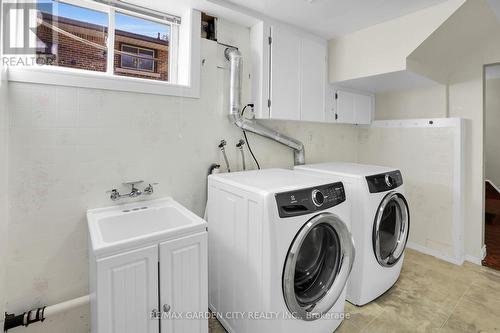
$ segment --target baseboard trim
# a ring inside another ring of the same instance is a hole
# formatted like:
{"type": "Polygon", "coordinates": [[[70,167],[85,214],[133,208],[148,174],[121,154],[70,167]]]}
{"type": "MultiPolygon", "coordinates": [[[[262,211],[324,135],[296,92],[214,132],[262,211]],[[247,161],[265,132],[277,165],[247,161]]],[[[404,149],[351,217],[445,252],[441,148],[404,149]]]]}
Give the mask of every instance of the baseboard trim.
{"type": "Polygon", "coordinates": [[[487,252],[486,251],[486,245],[483,245],[482,249],[481,250],[481,258],[470,255],[466,255],[465,258],[465,260],[474,264],[482,266],[482,261],[486,256],[487,252]]]}
{"type": "Polygon", "coordinates": [[[424,246],[415,243],[409,242],[405,245],[409,248],[414,250],[437,258],[451,263],[457,265],[462,265],[464,261],[463,259],[458,259],[452,256],[447,255],[440,252],[436,250],[428,248],[424,246]]]}

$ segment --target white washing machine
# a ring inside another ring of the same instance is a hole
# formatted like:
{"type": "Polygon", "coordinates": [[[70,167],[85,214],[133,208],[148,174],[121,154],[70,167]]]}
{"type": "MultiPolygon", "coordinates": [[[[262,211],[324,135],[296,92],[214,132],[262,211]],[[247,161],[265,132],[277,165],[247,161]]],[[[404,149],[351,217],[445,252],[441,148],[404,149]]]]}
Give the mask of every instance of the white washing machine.
{"type": "Polygon", "coordinates": [[[208,204],[209,246],[209,306],[229,333],[279,332],[298,333],[331,333],[339,326],[343,318],[346,285],[353,263],[355,251],[350,229],[350,208],[346,200],[344,187],[341,182],[288,170],[270,169],[265,170],[209,175],[208,204]]]}
{"type": "Polygon", "coordinates": [[[404,251],[409,233],[410,221],[409,209],[405,196],[401,171],[386,167],[347,163],[324,163],[300,166],[296,166],[296,170],[305,171],[309,174],[316,174],[329,175],[336,180],[340,179],[346,187],[347,198],[350,202],[352,210],[351,228],[356,246],[357,253],[347,290],[347,300],[356,305],[363,305],[370,302],[380,296],[393,286],[399,277],[403,263],[404,251]]]}

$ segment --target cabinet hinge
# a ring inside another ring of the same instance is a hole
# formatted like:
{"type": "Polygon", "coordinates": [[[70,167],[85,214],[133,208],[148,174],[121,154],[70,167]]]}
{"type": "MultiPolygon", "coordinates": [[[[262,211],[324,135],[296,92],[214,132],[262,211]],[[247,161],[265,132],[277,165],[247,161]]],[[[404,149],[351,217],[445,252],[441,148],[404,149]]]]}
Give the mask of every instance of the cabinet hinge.
{"type": "Polygon", "coordinates": [[[272,107],[271,106],[271,101],[272,100],[268,99],[268,108],[272,107]]]}
{"type": "Polygon", "coordinates": [[[335,100],[339,99],[338,98],[338,93],[335,93],[335,100]]]}
{"type": "Polygon", "coordinates": [[[335,113],[335,120],[338,120],[338,115],[339,114],[335,113]]]}
{"type": "Polygon", "coordinates": [[[270,36],[269,35],[268,40],[269,45],[273,44],[272,43],[272,37],[270,36]]]}

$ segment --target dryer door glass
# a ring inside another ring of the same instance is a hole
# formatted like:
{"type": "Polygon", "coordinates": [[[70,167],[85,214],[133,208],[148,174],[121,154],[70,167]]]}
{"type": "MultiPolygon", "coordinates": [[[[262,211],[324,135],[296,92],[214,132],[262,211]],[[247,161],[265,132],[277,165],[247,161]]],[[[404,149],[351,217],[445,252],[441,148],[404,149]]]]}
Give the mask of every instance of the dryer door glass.
{"type": "Polygon", "coordinates": [[[401,257],[407,242],[409,227],[409,211],[407,203],[404,197],[399,193],[391,192],[383,199],[377,211],[373,229],[373,242],[374,252],[378,262],[385,267],[390,267],[396,264],[401,257]]]}
{"type": "Polygon", "coordinates": [[[351,235],[344,223],[334,215],[325,213],[314,217],[304,225],[296,236],[290,248],[285,265],[283,280],[283,288],[285,300],[288,308],[293,315],[304,320],[314,320],[320,318],[322,314],[328,312],[338,299],[344,289],[354,258],[354,247],[351,235]]]}

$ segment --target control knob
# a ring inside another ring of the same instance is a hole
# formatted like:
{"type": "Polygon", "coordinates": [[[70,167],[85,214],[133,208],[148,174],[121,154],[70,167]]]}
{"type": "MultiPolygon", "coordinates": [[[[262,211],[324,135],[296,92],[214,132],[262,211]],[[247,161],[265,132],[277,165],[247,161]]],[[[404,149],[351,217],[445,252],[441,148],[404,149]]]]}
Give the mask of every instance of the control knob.
{"type": "Polygon", "coordinates": [[[314,204],[318,207],[322,206],[324,204],[325,198],[323,194],[320,190],[319,190],[316,189],[312,191],[312,200],[314,204]]]}

